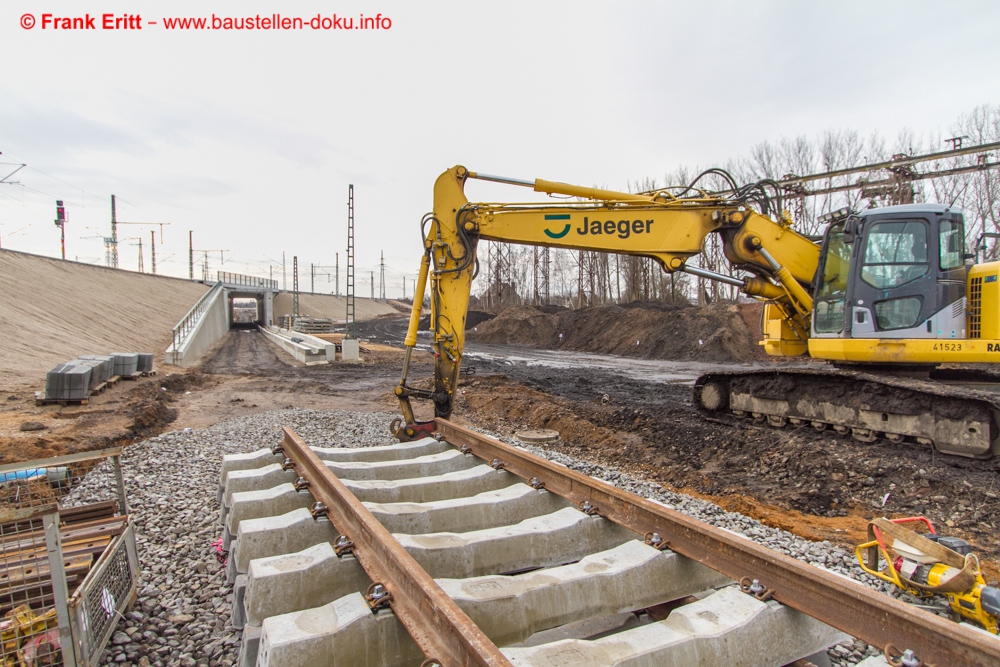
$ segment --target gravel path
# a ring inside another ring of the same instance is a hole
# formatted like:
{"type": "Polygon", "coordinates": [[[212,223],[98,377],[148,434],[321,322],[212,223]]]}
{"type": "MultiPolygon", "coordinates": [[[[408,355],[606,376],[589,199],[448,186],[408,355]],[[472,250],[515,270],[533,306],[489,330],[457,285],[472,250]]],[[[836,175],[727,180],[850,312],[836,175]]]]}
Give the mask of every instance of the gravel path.
{"type": "MultiPolygon", "coordinates": [[[[240,649],[240,632],[230,626],[232,594],[212,544],[220,535],[216,494],[222,455],[266,448],[281,440],[281,426],[290,426],[311,445],[359,447],[392,444],[387,426],[394,414],[284,409],[228,420],[208,428],[167,433],[126,448],[122,458],[128,500],[137,529],[137,544],[142,570],[138,603],[118,624],[101,665],[226,666],[235,664],[240,649]]],[[[670,492],[658,485],[631,478],[616,471],[532,446],[527,450],[634,493],[660,501],[688,515],[735,532],[794,557],[853,577],[897,597],[899,592],[861,572],[852,553],[826,542],[813,543],[739,514],[726,511],[709,502],[670,492]]],[[[850,665],[878,652],[858,641],[835,647],[829,653],[835,665],[850,665]]],[[[75,492],[81,500],[100,497],[103,491],[83,486],[75,492]]],[[[519,445],[508,437],[500,440],[519,445]]]]}
{"type": "MultiPolygon", "coordinates": [[[[388,428],[392,415],[285,409],[229,420],[208,428],[167,433],[126,448],[122,457],[127,497],[136,526],[141,572],[138,603],[119,623],[100,664],[131,666],[230,666],[237,662],[241,633],[230,625],[232,596],[222,565],[218,562],[213,542],[220,536],[219,513],[216,497],[222,455],[257,450],[282,440],[281,426],[290,426],[312,445],[330,447],[390,444],[388,428]]],[[[78,500],[88,502],[107,496],[106,489],[91,489],[85,484],[75,491],[78,500]]]]}

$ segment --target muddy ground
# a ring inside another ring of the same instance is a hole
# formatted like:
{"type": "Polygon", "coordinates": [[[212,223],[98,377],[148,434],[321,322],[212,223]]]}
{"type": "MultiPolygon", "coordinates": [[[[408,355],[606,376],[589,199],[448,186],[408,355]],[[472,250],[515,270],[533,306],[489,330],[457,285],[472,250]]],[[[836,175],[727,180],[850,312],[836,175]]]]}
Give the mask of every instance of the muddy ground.
{"type": "MultiPolygon", "coordinates": [[[[690,493],[808,538],[851,546],[864,539],[868,517],[927,514],[944,532],[966,538],[978,547],[988,579],[997,581],[1000,546],[996,531],[1000,508],[1000,470],[995,463],[947,457],[913,445],[865,444],[838,435],[791,427],[779,430],[734,418],[707,419],[692,408],[689,385],[645,381],[593,368],[561,368],[479,359],[475,375],[464,377],[453,418],[508,435],[527,427],[557,429],[563,437],[552,447],[583,459],[614,466],[672,489],[690,493]]],[[[83,407],[35,406],[28,387],[13,388],[0,413],[0,449],[4,463],[129,442],[166,430],[210,425],[231,416],[290,406],[324,409],[395,410],[391,389],[398,382],[402,352],[393,346],[401,339],[405,317],[359,325],[359,335],[373,340],[363,346],[363,363],[305,367],[293,361],[256,332],[233,331],[210,353],[200,369],[145,378],[133,383],[122,383],[83,407]],[[39,422],[45,430],[24,432],[16,430],[25,421],[39,422]]],[[[430,356],[420,351],[410,369],[414,380],[431,376],[430,356]]],[[[418,416],[429,417],[428,406],[418,405],[418,416]]]]}
{"type": "Polygon", "coordinates": [[[92,396],[87,405],[35,405],[35,391],[42,388],[45,378],[40,376],[37,386],[8,385],[0,389],[0,433],[0,463],[32,460],[113,446],[123,446],[168,430],[205,427],[230,417],[283,407],[313,407],[325,409],[386,409],[389,405],[379,397],[398,382],[400,352],[376,345],[365,346],[363,364],[304,367],[256,332],[234,330],[209,353],[201,367],[185,371],[171,366],[158,366],[156,375],[118,383],[101,394],[92,396]]]}

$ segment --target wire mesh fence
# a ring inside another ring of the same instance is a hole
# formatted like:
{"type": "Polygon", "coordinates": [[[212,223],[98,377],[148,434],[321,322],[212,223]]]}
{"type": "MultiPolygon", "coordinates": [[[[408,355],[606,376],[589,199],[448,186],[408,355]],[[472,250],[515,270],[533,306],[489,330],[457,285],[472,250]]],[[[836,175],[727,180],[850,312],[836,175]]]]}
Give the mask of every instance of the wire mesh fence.
{"type": "Polygon", "coordinates": [[[60,596],[65,609],[65,585],[60,580],[61,565],[57,548],[53,543],[53,528],[58,526],[58,507],[53,503],[5,513],[0,528],[0,546],[3,550],[2,564],[3,570],[0,576],[0,666],[72,664],[63,661],[60,650],[61,641],[56,597],[60,596]],[[53,570],[60,571],[53,577],[53,570]]]}
{"type": "Polygon", "coordinates": [[[0,655],[0,667],[70,666],[95,664],[119,616],[134,600],[139,570],[132,525],[128,517],[120,461],[120,448],[0,466],[0,655]]]}
{"type": "Polygon", "coordinates": [[[120,461],[121,448],[114,448],[47,459],[17,463],[0,466],[0,510],[19,510],[56,503],[62,509],[91,503],[113,501],[117,504],[114,514],[126,514],[127,510],[120,461]]]}

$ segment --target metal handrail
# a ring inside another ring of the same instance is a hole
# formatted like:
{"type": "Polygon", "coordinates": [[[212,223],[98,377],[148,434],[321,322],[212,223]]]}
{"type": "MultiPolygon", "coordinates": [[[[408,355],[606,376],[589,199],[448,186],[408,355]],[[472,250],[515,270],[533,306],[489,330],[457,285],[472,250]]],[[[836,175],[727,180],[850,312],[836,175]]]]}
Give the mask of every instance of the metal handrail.
{"type": "Polygon", "coordinates": [[[248,286],[276,290],[278,281],[271,279],[267,279],[241,274],[221,271],[216,273],[216,279],[227,284],[248,286]]]}
{"type": "Polygon", "coordinates": [[[207,308],[209,303],[214,297],[215,294],[223,289],[223,283],[219,281],[214,284],[212,288],[202,296],[199,300],[178,323],[172,330],[172,338],[173,342],[172,349],[176,354],[180,345],[197,324],[207,308]]]}

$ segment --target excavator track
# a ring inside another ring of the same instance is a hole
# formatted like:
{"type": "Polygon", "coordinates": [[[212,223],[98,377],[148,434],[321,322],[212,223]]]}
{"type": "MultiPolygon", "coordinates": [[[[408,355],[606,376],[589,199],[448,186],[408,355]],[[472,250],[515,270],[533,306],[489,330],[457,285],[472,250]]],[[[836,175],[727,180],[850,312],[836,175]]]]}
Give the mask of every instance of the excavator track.
{"type": "Polygon", "coordinates": [[[697,379],[694,390],[694,403],[699,410],[708,413],[726,412],[781,428],[787,425],[810,426],[819,431],[830,429],[864,442],[873,442],[883,437],[891,442],[932,446],[942,453],[985,460],[1000,453],[1000,394],[985,388],[998,381],[975,371],[943,370],[931,372],[929,379],[874,374],[869,372],[830,367],[820,368],[787,368],[708,373],[697,379]]]}

